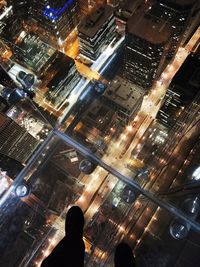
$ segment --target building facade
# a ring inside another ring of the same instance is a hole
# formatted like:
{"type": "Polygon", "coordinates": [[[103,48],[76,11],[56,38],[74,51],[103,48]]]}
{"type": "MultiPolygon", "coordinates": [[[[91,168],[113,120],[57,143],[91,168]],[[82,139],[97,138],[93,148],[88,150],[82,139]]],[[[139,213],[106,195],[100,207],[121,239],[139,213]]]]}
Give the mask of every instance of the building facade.
{"type": "Polygon", "coordinates": [[[124,77],[130,81],[143,88],[146,89],[150,88],[156,78],[161,72],[163,70],[165,55],[166,57],[167,46],[170,36],[170,30],[167,24],[163,20],[159,20],[155,21],[150,17],[145,17],[145,16],[138,18],[137,16],[133,16],[128,20],[127,27],[126,42],[125,46],[124,65],[124,77]]]}
{"type": "Polygon", "coordinates": [[[194,11],[198,1],[192,0],[181,1],[181,0],[176,1],[170,0],[159,0],[154,3],[149,11],[149,15],[150,15],[156,19],[161,19],[165,21],[166,23],[170,25],[172,33],[171,34],[171,41],[170,48],[168,54],[169,57],[173,57],[180,43],[189,24],[193,11],[194,11]]]}
{"type": "Polygon", "coordinates": [[[53,38],[57,41],[61,41],[65,39],[78,23],[78,0],[48,0],[50,1],[44,0],[40,1],[32,0],[34,1],[25,0],[21,1],[13,0],[9,2],[13,5],[13,12],[19,16],[33,22],[36,22],[40,28],[44,29],[48,34],[46,35],[53,38]],[[20,15],[25,14],[27,15],[20,15]]]}
{"type": "Polygon", "coordinates": [[[76,68],[76,66],[74,60],[66,56],[62,53],[57,51],[58,52],[55,52],[56,56],[52,62],[52,63],[48,70],[47,68],[47,72],[50,71],[51,66],[53,66],[55,70],[56,69],[58,70],[54,77],[51,79],[47,85],[48,91],[46,94],[46,98],[54,105],[58,108],[59,107],[64,103],[66,99],[69,95],[72,90],[79,81],[80,80],[80,76],[76,68]]]}
{"type": "Polygon", "coordinates": [[[21,1],[13,0],[8,0],[7,2],[9,6],[12,6],[13,14],[18,17],[22,19],[27,19],[29,15],[29,11],[31,8],[32,1],[30,0],[19,0],[21,1]]]}
{"type": "Polygon", "coordinates": [[[2,113],[0,113],[0,153],[13,159],[16,160],[21,163],[25,163],[29,158],[40,142],[37,140],[23,128],[20,126],[14,121],[2,113]]]}
{"type": "Polygon", "coordinates": [[[74,28],[77,25],[78,21],[77,15],[78,11],[78,5],[77,0],[69,0],[55,1],[49,0],[51,1],[44,1],[42,8],[39,11],[38,5],[38,0],[35,4],[35,10],[37,13],[40,12],[40,16],[36,15],[36,19],[41,24],[39,25],[43,27],[52,34],[58,39],[64,40],[68,35],[74,28]]]}
{"type": "Polygon", "coordinates": [[[80,46],[80,54],[85,57],[90,59],[91,60],[95,61],[103,50],[111,41],[114,37],[115,35],[115,20],[112,8],[109,6],[104,6],[106,7],[101,7],[97,10],[91,15],[90,15],[81,22],[78,27],[78,34],[80,46]]]}
{"type": "Polygon", "coordinates": [[[183,104],[181,100],[181,97],[180,93],[179,93],[172,89],[173,90],[168,89],[166,94],[165,97],[164,102],[156,117],[160,123],[169,129],[172,128],[183,109],[183,104]]]}
{"type": "Polygon", "coordinates": [[[122,125],[127,125],[128,123],[134,116],[139,110],[141,106],[144,93],[143,90],[119,77],[116,79],[112,81],[114,82],[111,82],[102,96],[102,100],[106,105],[114,110],[115,110],[122,125]]]}
{"type": "Polygon", "coordinates": [[[197,53],[189,56],[188,57],[174,77],[167,91],[162,105],[157,115],[157,118],[160,123],[169,129],[171,129],[179,117],[187,106],[191,104],[195,97],[198,93],[200,88],[199,69],[200,59],[198,55],[198,50],[197,53]]]}

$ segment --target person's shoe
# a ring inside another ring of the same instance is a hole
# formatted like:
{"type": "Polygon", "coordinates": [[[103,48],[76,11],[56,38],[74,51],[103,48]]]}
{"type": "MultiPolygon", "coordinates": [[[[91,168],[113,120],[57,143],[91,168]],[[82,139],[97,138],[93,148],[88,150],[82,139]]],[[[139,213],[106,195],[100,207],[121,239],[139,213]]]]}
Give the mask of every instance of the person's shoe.
{"type": "Polygon", "coordinates": [[[119,243],[116,248],[115,252],[114,261],[115,267],[135,267],[135,259],[133,255],[132,251],[129,245],[125,243],[119,243]]]}
{"type": "Polygon", "coordinates": [[[82,239],[83,235],[84,219],[84,217],[83,213],[80,207],[76,206],[72,206],[68,211],[67,216],[66,214],[65,229],[66,236],[81,237],[82,239]]]}

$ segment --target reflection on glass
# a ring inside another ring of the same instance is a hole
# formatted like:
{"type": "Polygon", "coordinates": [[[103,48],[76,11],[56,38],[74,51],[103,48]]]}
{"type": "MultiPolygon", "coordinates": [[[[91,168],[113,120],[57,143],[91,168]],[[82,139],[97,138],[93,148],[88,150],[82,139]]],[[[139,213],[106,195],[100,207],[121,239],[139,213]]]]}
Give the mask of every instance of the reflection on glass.
{"type": "Polygon", "coordinates": [[[174,207],[160,200],[160,196],[156,197],[145,191],[130,177],[126,177],[116,171],[94,156],[91,151],[73,140],[62,133],[56,132],[48,137],[20,174],[14,181],[1,198],[1,251],[0,249],[2,266],[11,266],[15,264],[23,266],[40,266],[41,261],[45,258],[64,235],[64,222],[66,213],[71,205],[78,205],[82,208],[86,221],[84,232],[84,239],[86,246],[85,266],[109,266],[113,261],[113,255],[116,244],[122,240],[128,242],[134,250],[139,262],[144,263],[151,256],[159,261],[178,262],[182,256],[180,249],[176,242],[182,241],[186,247],[190,238],[195,245],[197,240],[192,238],[195,230],[195,236],[199,235],[199,225],[197,220],[199,209],[199,200],[198,196],[186,199],[179,207],[179,211],[175,207],[177,202],[172,202],[174,207]],[[91,174],[82,171],[81,163],[86,159],[96,165],[91,174]]]}
{"type": "MultiPolygon", "coordinates": [[[[86,246],[85,266],[112,266],[114,250],[117,243],[123,240],[130,244],[137,258],[138,266],[199,266],[199,235],[200,231],[199,216],[200,207],[199,186],[199,170],[200,160],[199,151],[200,103],[198,69],[195,56],[196,50],[198,55],[199,28],[192,24],[192,28],[181,44],[179,38],[190,15],[189,9],[195,10],[192,4],[183,8],[179,2],[174,8],[164,7],[162,3],[147,1],[135,1],[133,13],[119,1],[108,1],[111,6],[123,5],[116,12],[116,23],[111,7],[105,6],[107,20],[100,31],[104,39],[92,38],[88,49],[81,24],[67,36],[61,30],[69,26],[69,32],[73,28],[69,19],[64,18],[64,26],[59,29],[66,10],[73,3],[73,10],[69,13],[76,15],[76,1],[69,1],[58,11],[48,4],[45,12],[54,11],[60,13],[59,21],[49,12],[54,27],[50,29],[53,36],[37,24],[28,25],[25,17],[19,28],[12,9],[19,13],[17,2],[7,9],[5,2],[1,0],[3,8],[1,31],[1,63],[6,72],[1,76],[0,95],[2,100],[0,118],[0,214],[0,266],[11,267],[40,266],[41,261],[48,255],[64,234],[64,220],[69,207],[76,204],[82,208],[85,218],[84,239],[86,246]],[[140,23],[147,20],[146,29],[141,37],[140,23]],[[157,39],[162,41],[170,34],[168,42],[155,43],[157,39]],[[157,30],[156,38],[151,39],[155,30],[157,30]],[[179,3],[182,7],[174,13],[179,3]],[[59,46],[59,51],[51,46],[59,46]],[[168,29],[171,24],[172,35],[168,29]],[[4,45],[6,38],[10,40],[4,45]]],[[[94,13],[99,17],[105,12],[102,7],[94,13]]],[[[99,22],[91,17],[89,24],[99,22]]],[[[96,5],[90,1],[89,5],[92,9],[96,5]]]]}

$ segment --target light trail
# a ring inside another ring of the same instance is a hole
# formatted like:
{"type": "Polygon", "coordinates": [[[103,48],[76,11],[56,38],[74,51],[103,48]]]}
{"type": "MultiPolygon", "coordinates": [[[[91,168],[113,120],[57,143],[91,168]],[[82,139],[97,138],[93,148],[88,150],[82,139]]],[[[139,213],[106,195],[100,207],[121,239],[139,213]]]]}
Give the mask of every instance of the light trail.
{"type": "Polygon", "coordinates": [[[85,90],[90,82],[90,80],[85,80],[85,78],[82,78],[72,91],[70,94],[70,96],[65,100],[70,103],[69,104],[67,108],[65,110],[63,114],[58,120],[57,127],[58,127],[64,123],[64,122],[68,116],[69,116],[72,109],[75,104],[80,96],[85,90]]]}
{"type": "Polygon", "coordinates": [[[0,16],[0,20],[1,20],[6,16],[7,16],[10,11],[12,10],[12,6],[9,6],[9,7],[5,9],[5,10],[0,16]]]}
{"type": "Polygon", "coordinates": [[[116,44],[112,47],[114,40],[111,43],[99,57],[91,67],[91,69],[98,72],[103,66],[107,61],[111,55],[112,56],[115,53],[124,41],[125,40],[125,36],[122,36],[116,43],[116,44]]]}
{"type": "Polygon", "coordinates": [[[106,69],[111,63],[113,59],[114,59],[117,54],[116,52],[115,52],[108,61],[105,66],[101,69],[100,73],[102,76],[103,73],[106,69]]]}
{"type": "MultiPolygon", "coordinates": [[[[58,123],[57,126],[60,126],[66,119],[69,115],[74,105],[77,101],[80,96],[85,90],[89,84],[90,82],[90,80],[83,78],[79,81],[79,82],[74,88],[67,99],[65,100],[70,103],[69,104],[68,106],[61,117],[58,119],[58,123]]],[[[101,68],[106,64],[110,57],[114,54],[124,41],[125,37],[123,36],[112,48],[110,44],[104,52],[103,52],[92,66],[91,69],[92,70],[96,72],[100,71],[101,68]]]]}

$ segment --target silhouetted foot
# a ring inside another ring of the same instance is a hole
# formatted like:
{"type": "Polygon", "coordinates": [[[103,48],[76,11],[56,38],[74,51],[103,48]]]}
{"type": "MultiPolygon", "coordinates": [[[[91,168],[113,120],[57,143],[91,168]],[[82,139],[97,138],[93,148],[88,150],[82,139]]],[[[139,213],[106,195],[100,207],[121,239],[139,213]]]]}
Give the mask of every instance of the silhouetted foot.
{"type": "Polygon", "coordinates": [[[83,236],[84,218],[83,212],[82,211],[80,207],[76,206],[72,206],[68,211],[67,216],[66,214],[65,230],[66,236],[70,236],[82,238],[83,236]]]}
{"type": "Polygon", "coordinates": [[[84,267],[85,246],[82,237],[83,239],[84,216],[82,210],[78,206],[74,206],[69,209],[66,217],[65,230],[65,236],[58,244],[53,250],[51,254],[43,261],[41,267],[84,267]]]}
{"type": "Polygon", "coordinates": [[[132,251],[129,245],[125,243],[119,243],[116,248],[115,253],[114,259],[115,267],[134,267],[136,266],[135,261],[135,259],[133,255],[132,251]]]}

